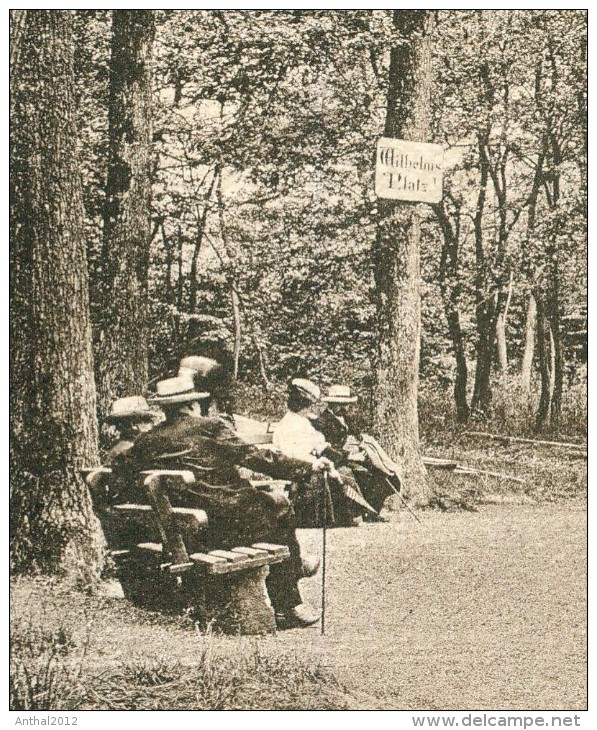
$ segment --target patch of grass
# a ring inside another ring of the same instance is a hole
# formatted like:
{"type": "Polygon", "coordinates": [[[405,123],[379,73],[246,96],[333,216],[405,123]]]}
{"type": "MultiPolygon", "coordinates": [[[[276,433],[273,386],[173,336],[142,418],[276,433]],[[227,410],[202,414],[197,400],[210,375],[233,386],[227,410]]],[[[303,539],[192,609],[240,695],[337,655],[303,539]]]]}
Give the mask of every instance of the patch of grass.
{"type": "Polygon", "coordinates": [[[14,582],[11,595],[11,710],[63,710],[86,709],[150,710],[155,709],[188,710],[285,709],[345,709],[346,694],[315,656],[294,653],[278,641],[261,638],[249,639],[200,634],[191,622],[135,608],[126,601],[83,594],[54,581],[21,579],[14,582]]]}
{"type": "Polygon", "coordinates": [[[88,640],[80,641],[71,627],[66,624],[52,625],[52,622],[39,622],[33,614],[26,614],[11,611],[10,644],[9,705],[11,710],[73,710],[78,706],[80,697],[80,685],[83,663],[88,647],[88,640]]]}
{"type": "Polygon", "coordinates": [[[218,647],[218,640],[211,636],[195,662],[182,663],[174,657],[137,657],[116,669],[93,679],[84,691],[80,709],[143,710],[227,710],[260,709],[265,710],[346,709],[345,693],[334,679],[313,660],[275,649],[274,655],[270,647],[266,652],[259,642],[239,653],[231,653],[218,647]]]}

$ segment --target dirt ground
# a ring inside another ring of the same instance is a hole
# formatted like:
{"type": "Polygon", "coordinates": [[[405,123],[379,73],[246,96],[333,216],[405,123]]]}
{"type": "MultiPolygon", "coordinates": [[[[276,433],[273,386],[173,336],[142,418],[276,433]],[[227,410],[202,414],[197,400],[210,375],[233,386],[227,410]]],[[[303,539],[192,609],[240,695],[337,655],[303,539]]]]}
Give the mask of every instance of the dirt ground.
{"type": "MultiPolygon", "coordinates": [[[[586,709],[586,517],[584,504],[483,507],[478,513],[422,513],[422,526],[405,512],[397,522],[328,531],[325,638],[313,629],[282,633],[282,642],[301,643],[325,654],[325,662],[356,699],[355,707],[422,710],[509,709],[559,710],[586,709]]],[[[321,548],[321,533],[310,529],[299,535],[304,547],[314,552],[321,548]]],[[[320,583],[316,577],[305,583],[305,595],[315,602],[320,600],[320,583]]]]}
{"type": "MultiPolygon", "coordinates": [[[[327,541],[325,637],[319,627],[281,632],[271,638],[218,638],[213,647],[234,657],[257,650],[271,656],[295,656],[327,668],[347,691],[342,699],[352,709],[470,710],[586,710],[586,505],[580,501],[538,506],[484,506],[477,512],[421,512],[422,525],[405,512],[392,514],[392,523],[328,530],[327,541]]],[[[121,598],[105,598],[71,621],[90,626],[92,640],[84,660],[89,676],[97,676],[139,656],[142,662],[170,660],[187,665],[196,664],[207,639],[178,620],[134,608],[121,598]]],[[[15,614],[24,614],[34,603],[28,581],[17,581],[11,596],[15,614]]],[[[321,530],[301,530],[298,536],[307,552],[321,550],[321,530]]],[[[302,582],[304,597],[317,605],[320,600],[320,575],[302,582]]],[[[54,621],[64,612],[71,614],[72,597],[55,596],[54,621]]],[[[43,624],[52,618],[45,610],[43,624]]]]}

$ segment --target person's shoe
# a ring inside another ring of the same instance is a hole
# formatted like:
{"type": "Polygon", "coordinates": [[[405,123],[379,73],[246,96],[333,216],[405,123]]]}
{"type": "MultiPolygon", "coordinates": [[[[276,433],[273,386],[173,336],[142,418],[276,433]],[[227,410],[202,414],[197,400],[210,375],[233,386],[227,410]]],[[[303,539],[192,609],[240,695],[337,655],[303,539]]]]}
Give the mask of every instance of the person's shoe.
{"type": "Polygon", "coordinates": [[[278,629],[286,629],[308,627],[318,622],[321,617],[321,613],[307,604],[303,603],[283,613],[276,611],[275,618],[278,629]]]}
{"type": "Polygon", "coordinates": [[[369,513],[364,518],[365,522],[372,523],[388,523],[391,521],[389,517],[378,514],[377,515],[369,513]]]}
{"type": "Polygon", "coordinates": [[[308,578],[314,576],[318,572],[320,565],[320,558],[316,556],[309,555],[302,557],[302,561],[301,578],[308,578]]]}

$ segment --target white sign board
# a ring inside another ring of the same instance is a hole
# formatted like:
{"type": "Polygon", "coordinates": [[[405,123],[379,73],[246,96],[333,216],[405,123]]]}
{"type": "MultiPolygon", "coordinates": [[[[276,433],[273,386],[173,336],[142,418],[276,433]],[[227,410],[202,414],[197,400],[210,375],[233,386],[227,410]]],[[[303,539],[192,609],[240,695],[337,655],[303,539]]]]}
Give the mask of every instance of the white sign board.
{"type": "Polygon", "coordinates": [[[442,201],[443,147],[439,145],[407,141],[382,137],[377,144],[375,182],[375,192],[378,197],[415,202],[436,203],[442,201]]]}

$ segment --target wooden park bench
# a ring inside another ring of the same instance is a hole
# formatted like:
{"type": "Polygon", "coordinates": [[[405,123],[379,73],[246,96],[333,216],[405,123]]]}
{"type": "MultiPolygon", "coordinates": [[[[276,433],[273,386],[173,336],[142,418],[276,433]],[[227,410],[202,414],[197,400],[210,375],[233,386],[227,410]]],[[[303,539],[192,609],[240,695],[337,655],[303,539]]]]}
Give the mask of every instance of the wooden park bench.
{"type": "Polygon", "coordinates": [[[203,536],[209,520],[208,514],[200,509],[172,506],[168,492],[183,484],[192,484],[195,480],[192,472],[161,470],[140,472],[145,498],[137,503],[115,504],[110,468],[83,469],[96,515],[99,520],[125,596],[135,604],[154,609],[181,612],[189,610],[206,625],[210,623],[222,632],[242,634],[261,634],[275,631],[275,620],[265,584],[270,565],[289,559],[288,546],[260,543],[228,549],[203,550],[203,536]]]}

